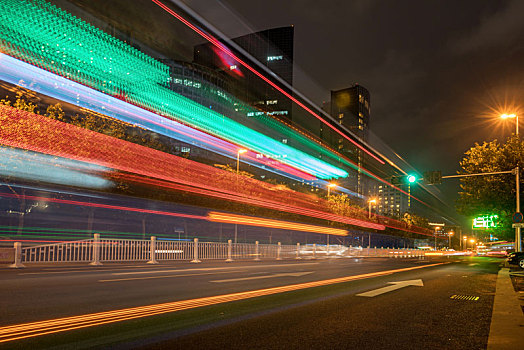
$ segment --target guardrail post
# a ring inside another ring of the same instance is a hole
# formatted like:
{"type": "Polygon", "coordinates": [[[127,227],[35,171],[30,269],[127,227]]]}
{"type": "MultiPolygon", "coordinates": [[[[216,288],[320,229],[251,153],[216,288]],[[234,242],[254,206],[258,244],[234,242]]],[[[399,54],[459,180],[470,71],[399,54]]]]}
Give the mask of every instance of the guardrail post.
{"type": "Polygon", "coordinates": [[[22,264],[22,243],[20,242],[15,242],[14,245],[15,252],[14,253],[14,263],[8,266],[11,268],[23,268],[26,266],[22,264]]]}
{"type": "Polygon", "coordinates": [[[256,241],[255,244],[255,259],[253,260],[258,261],[260,261],[261,260],[259,256],[260,256],[259,249],[259,241],[256,241]]]}
{"type": "Polygon", "coordinates": [[[99,266],[103,264],[100,261],[100,234],[94,234],[94,237],[92,246],[93,252],[92,257],[93,255],[93,260],[89,265],[95,266],[99,266]]]}
{"type": "Polygon", "coordinates": [[[199,263],[202,261],[198,259],[198,238],[194,238],[194,257],[191,263],[199,263]]]}
{"type": "Polygon", "coordinates": [[[313,252],[313,259],[316,259],[316,252],[317,248],[316,244],[317,243],[313,244],[314,249],[313,252]]]}
{"type": "Polygon", "coordinates": [[[232,240],[230,240],[232,239],[228,240],[228,244],[227,257],[226,262],[231,262],[233,261],[232,256],[232,240]]]}
{"type": "Polygon", "coordinates": [[[276,260],[282,260],[281,257],[281,242],[278,242],[277,247],[277,256],[276,260]]]}
{"type": "Polygon", "coordinates": [[[151,264],[158,264],[158,262],[156,259],[156,236],[151,236],[150,251],[150,260],[146,263],[151,264]]]}
{"type": "Polygon", "coordinates": [[[297,242],[296,254],[296,258],[294,259],[301,259],[300,255],[299,257],[300,251],[300,244],[301,243],[297,242]]]}

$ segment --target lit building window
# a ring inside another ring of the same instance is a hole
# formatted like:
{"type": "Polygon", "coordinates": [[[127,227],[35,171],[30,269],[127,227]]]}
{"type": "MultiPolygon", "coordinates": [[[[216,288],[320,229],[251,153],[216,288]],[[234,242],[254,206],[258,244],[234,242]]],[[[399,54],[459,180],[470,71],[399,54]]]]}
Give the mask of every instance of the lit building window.
{"type": "Polygon", "coordinates": [[[281,55],[277,56],[269,56],[267,57],[267,61],[271,61],[282,60],[283,58],[283,56],[281,55]]]}

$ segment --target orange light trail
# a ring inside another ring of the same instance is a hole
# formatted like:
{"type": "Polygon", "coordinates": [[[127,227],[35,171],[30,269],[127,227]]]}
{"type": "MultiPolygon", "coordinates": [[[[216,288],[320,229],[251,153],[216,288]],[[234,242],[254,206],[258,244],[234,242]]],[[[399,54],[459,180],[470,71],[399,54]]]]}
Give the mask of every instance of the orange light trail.
{"type": "Polygon", "coordinates": [[[286,229],[306,232],[310,232],[342,236],[347,236],[348,232],[347,230],[331,228],[320,226],[304,224],[261,218],[215,212],[208,212],[208,220],[213,222],[230,223],[234,223],[260,227],[267,227],[281,229],[286,229]]]}
{"type": "Polygon", "coordinates": [[[67,331],[140,318],[218,304],[293,291],[348,282],[356,280],[390,275],[396,273],[414,270],[441,265],[446,263],[436,263],[427,265],[376,272],[330,279],[255,290],[187,300],[144,306],[123,309],[75,316],[0,327],[0,343],[67,331]]]}

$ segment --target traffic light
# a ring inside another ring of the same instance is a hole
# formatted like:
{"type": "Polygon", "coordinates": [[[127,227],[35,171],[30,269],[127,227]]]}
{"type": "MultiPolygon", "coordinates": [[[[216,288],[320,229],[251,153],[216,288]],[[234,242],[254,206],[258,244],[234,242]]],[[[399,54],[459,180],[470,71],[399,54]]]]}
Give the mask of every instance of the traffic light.
{"type": "Polygon", "coordinates": [[[442,183],[442,176],[441,171],[425,171],[424,174],[423,181],[424,179],[425,184],[431,185],[440,184],[442,183]]]}
{"type": "Polygon", "coordinates": [[[412,184],[418,181],[419,179],[417,175],[413,174],[407,174],[409,175],[396,176],[392,176],[391,180],[391,184],[394,185],[412,184]]]}

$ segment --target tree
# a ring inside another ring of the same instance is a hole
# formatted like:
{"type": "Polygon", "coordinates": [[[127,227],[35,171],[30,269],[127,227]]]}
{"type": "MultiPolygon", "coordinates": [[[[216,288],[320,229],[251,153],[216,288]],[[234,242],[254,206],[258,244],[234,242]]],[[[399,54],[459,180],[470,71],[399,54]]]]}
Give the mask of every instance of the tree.
{"type": "Polygon", "coordinates": [[[64,121],[65,113],[62,108],[59,102],[58,104],[48,106],[46,111],[45,116],[49,118],[61,121],[64,121]]]}
{"type": "MultiPolygon", "coordinates": [[[[478,215],[489,214],[498,215],[499,219],[498,227],[489,230],[500,239],[512,240],[514,236],[511,226],[511,217],[516,208],[515,201],[516,194],[515,189],[515,176],[508,174],[499,174],[501,175],[479,176],[461,178],[459,197],[456,204],[457,211],[461,214],[468,216],[472,219],[478,215]]],[[[518,165],[524,164],[523,142],[513,134],[503,145],[496,140],[485,142],[481,145],[477,143],[465,153],[465,157],[460,162],[461,170],[458,174],[467,174],[504,171],[510,171],[518,165]]]]}
{"type": "Polygon", "coordinates": [[[428,219],[409,212],[405,212],[401,219],[401,221],[406,223],[407,227],[410,229],[414,226],[424,228],[429,228],[429,221],[428,219]]]}
{"type": "Polygon", "coordinates": [[[348,195],[344,194],[340,195],[330,195],[328,198],[328,203],[330,211],[335,214],[339,215],[363,220],[367,220],[367,214],[362,208],[357,205],[352,203],[348,195]]]}

